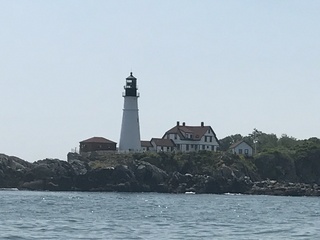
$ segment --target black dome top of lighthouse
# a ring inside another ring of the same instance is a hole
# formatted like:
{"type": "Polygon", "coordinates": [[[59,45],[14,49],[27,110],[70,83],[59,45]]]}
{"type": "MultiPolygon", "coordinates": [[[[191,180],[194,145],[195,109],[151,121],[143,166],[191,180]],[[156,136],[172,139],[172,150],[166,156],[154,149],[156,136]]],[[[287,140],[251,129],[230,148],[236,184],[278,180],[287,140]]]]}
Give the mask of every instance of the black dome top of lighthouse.
{"type": "Polygon", "coordinates": [[[130,76],[129,76],[125,79],[130,80],[134,80],[132,79],[136,80],[136,78],[134,77],[132,72],[130,72],[130,76]]]}

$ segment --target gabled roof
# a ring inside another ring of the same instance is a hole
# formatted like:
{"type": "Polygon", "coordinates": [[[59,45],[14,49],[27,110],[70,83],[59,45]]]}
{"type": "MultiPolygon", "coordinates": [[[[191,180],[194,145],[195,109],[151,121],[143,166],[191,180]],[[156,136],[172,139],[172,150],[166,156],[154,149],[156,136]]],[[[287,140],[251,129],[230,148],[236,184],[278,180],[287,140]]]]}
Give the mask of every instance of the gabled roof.
{"type": "Polygon", "coordinates": [[[167,147],[175,147],[175,143],[170,139],[157,138],[153,138],[152,137],[151,142],[154,142],[156,146],[167,147]]]}
{"type": "Polygon", "coordinates": [[[180,126],[176,125],[176,126],[172,128],[165,133],[163,137],[168,134],[173,134],[171,133],[178,134],[181,140],[192,140],[199,141],[205,134],[209,129],[213,134],[218,143],[219,143],[215,133],[211,127],[212,126],[188,126],[184,125],[180,126]],[[186,139],[182,133],[183,132],[191,134],[192,134],[192,139],[188,138],[187,137],[186,139]]]}
{"type": "Polygon", "coordinates": [[[141,147],[153,147],[150,141],[141,141],[141,147]]]}
{"type": "Polygon", "coordinates": [[[250,144],[249,144],[245,141],[244,140],[240,140],[240,141],[234,143],[228,148],[231,149],[232,149],[236,147],[242,143],[244,143],[248,145],[248,146],[252,148],[250,144]]]}
{"type": "Polygon", "coordinates": [[[115,142],[114,142],[108,139],[101,137],[93,137],[88,139],[87,139],[80,142],[81,143],[117,143],[115,142]]]}

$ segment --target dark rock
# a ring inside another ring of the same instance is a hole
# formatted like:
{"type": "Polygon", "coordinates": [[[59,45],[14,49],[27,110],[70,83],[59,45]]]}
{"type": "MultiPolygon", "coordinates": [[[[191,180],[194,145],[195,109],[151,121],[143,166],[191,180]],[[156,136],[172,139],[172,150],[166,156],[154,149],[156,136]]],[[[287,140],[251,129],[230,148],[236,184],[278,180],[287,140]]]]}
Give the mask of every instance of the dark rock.
{"type": "Polygon", "coordinates": [[[43,159],[45,160],[40,160],[34,163],[33,167],[30,171],[30,173],[34,175],[35,179],[42,179],[50,177],[60,177],[64,176],[67,177],[71,177],[75,175],[75,172],[71,165],[68,162],[57,159],[43,159]]]}
{"type": "Polygon", "coordinates": [[[82,161],[77,159],[73,159],[68,161],[69,163],[72,167],[74,171],[74,174],[77,175],[81,175],[86,174],[89,169],[90,171],[90,168],[87,162],[82,161]]]}
{"type": "Polygon", "coordinates": [[[209,176],[205,183],[205,187],[204,192],[207,193],[221,194],[223,193],[230,192],[229,189],[228,184],[229,186],[228,180],[219,175],[215,175],[215,176],[209,176]]]}
{"type": "Polygon", "coordinates": [[[45,184],[44,180],[36,180],[32,181],[23,183],[20,187],[20,189],[29,190],[43,190],[45,188],[45,184]]]}
{"type": "Polygon", "coordinates": [[[167,179],[168,178],[168,174],[159,168],[149,163],[141,161],[137,161],[137,166],[134,171],[134,174],[139,182],[155,187],[159,186],[159,184],[163,184],[167,179]]]}
{"type": "Polygon", "coordinates": [[[27,171],[32,167],[32,163],[30,163],[19,158],[2,154],[0,154],[0,188],[16,188],[20,186],[23,182],[24,177],[27,171]]]}
{"type": "Polygon", "coordinates": [[[73,180],[75,173],[74,169],[72,167],[68,162],[56,159],[47,159],[41,160],[33,163],[31,168],[25,173],[24,180],[25,183],[20,188],[26,188],[34,190],[56,190],[63,191],[72,190],[74,185],[73,180]],[[40,182],[41,180],[44,184],[34,184],[40,182]]]}
{"type": "Polygon", "coordinates": [[[290,182],[289,183],[285,182],[279,182],[272,180],[266,180],[268,181],[255,182],[252,187],[247,193],[252,194],[271,195],[292,196],[318,196],[320,195],[320,191],[316,188],[315,189],[313,184],[294,183],[290,182]]]}
{"type": "Polygon", "coordinates": [[[114,168],[109,168],[105,169],[97,169],[89,170],[84,174],[80,174],[75,176],[74,179],[74,183],[75,189],[85,191],[87,191],[95,189],[100,189],[100,190],[105,188],[109,190],[111,189],[110,185],[113,184],[112,173],[113,175],[114,168]]]}
{"type": "Polygon", "coordinates": [[[127,167],[129,166],[123,165],[119,165],[114,168],[114,169],[111,176],[113,181],[118,184],[120,183],[124,183],[132,181],[136,181],[135,176],[132,170],[127,167]]]}
{"type": "Polygon", "coordinates": [[[75,190],[88,191],[149,192],[162,192],[183,193],[187,192],[204,193],[238,193],[295,196],[320,196],[320,177],[316,168],[318,163],[318,153],[302,158],[298,161],[297,166],[306,166],[306,168],[297,170],[299,174],[299,179],[304,179],[307,183],[298,183],[292,159],[286,155],[274,153],[270,155],[266,153],[258,156],[256,160],[248,160],[227,154],[222,154],[216,163],[210,152],[199,154],[195,153],[181,155],[178,163],[171,155],[170,159],[164,154],[155,157],[142,155],[138,159],[143,159],[149,161],[136,160],[130,155],[125,156],[116,154],[105,156],[92,153],[86,157],[73,153],[68,153],[68,162],[55,159],[46,159],[30,163],[15,157],[9,157],[0,153],[0,188],[15,188],[31,190],[67,191],[75,190]],[[258,171],[254,165],[254,161],[258,167],[258,171]],[[163,169],[167,170],[171,174],[167,174],[163,169]],[[260,172],[262,178],[256,173],[260,172]],[[311,174],[308,178],[308,171],[311,174]],[[170,166],[165,168],[162,166],[170,166]]]}

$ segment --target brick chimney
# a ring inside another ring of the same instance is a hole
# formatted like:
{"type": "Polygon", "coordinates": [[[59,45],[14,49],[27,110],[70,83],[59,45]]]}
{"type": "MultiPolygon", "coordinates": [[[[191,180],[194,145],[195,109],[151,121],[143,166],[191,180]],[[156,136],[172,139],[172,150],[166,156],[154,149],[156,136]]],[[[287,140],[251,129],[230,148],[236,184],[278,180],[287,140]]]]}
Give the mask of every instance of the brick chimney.
{"type": "Polygon", "coordinates": [[[179,120],[178,122],[177,120],[177,126],[181,125],[180,124],[179,120]]]}
{"type": "Polygon", "coordinates": [[[185,126],[185,122],[184,121],[182,125],[185,126]]]}
{"type": "Polygon", "coordinates": [[[201,127],[204,127],[204,122],[201,122],[201,127]]]}

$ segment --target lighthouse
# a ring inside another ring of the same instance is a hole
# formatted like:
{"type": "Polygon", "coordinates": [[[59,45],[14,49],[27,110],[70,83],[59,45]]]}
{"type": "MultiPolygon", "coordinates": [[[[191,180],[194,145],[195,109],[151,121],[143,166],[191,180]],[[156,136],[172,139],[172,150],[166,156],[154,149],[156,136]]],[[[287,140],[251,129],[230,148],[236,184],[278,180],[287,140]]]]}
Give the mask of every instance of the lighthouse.
{"type": "Polygon", "coordinates": [[[137,85],[137,79],[133,76],[131,72],[129,77],[126,78],[126,84],[123,89],[125,90],[123,94],[124,100],[123,114],[122,121],[121,132],[119,146],[119,152],[137,152],[141,150],[140,131],[139,123],[138,104],[138,99],[139,95],[137,85]]]}

